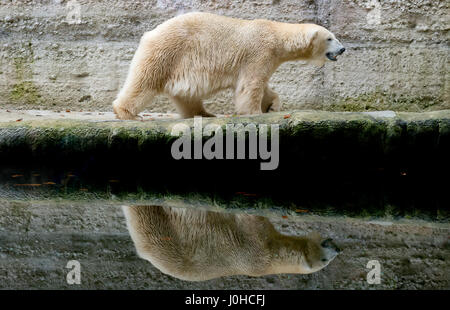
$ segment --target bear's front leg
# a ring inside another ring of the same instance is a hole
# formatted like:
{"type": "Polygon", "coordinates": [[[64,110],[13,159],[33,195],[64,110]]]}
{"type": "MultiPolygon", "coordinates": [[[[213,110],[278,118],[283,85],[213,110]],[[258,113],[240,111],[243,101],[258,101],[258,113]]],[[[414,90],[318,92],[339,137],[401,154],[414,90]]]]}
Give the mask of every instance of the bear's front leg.
{"type": "Polygon", "coordinates": [[[280,111],[281,107],[281,105],[278,94],[273,91],[267,84],[264,90],[264,95],[262,101],[262,112],[265,113],[272,112],[276,112],[280,111]]]}
{"type": "Polygon", "coordinates": [[[127,120],[142,120],[142,117],[138,115],[151,100],[154,96],[154,94],[147,90],[139,90],[135,91],[131,86],[125,85],[123,90],[121,91],[116,99],[113,103],[113,109],[115,114],[118,119],[127,120]]]}
{"type": "Polygon", "coordinates": [[[244,79],[239,81],[235,91],[234,100],[236,111],[236,113],[240,115],[259,114],[263,113],[262,106],[262,101],[264,94],[264,87],[265,83],[258,81],[251,81],[244,79]]]}

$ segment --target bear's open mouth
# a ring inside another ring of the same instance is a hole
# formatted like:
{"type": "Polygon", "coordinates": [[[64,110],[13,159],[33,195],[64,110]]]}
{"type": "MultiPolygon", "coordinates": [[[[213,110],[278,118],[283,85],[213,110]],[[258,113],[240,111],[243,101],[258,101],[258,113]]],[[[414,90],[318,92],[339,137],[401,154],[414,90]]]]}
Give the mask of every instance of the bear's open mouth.
{"type": "Polygon", "coordinates": [[[337,61],[337,55],[333,55],[332,53],[328,52],[327,51],[326,56],[327,58],[332,61],[337,61]]]}

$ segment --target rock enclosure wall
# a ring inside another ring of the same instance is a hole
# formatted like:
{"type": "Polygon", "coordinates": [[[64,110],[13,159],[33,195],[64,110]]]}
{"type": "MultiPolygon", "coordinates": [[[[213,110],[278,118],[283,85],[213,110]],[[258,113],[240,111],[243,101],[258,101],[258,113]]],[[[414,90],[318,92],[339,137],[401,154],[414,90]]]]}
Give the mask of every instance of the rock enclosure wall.
{"type": "MultiPolygon", "coordinates": [[[[187,0],[116,1],[108,0],[93,1],[71,0],[11,1],[1,0],[0,5],[0,105],[7,108],[37,108],[56,109],[111,110],[111,104],[125,78],[128,66],[142,34],[175,15],[191,11],[201,11],[248,19],[263,18],[293,23],[310,22],[321,24],[335,33],[348,50],[336,63],[329,63],[320,68],[296,62],[283,64],[271,79],[271,84],[279,93],[285,109],[368,110],[380,110],[385,109],[415,111],[446,109],[450,108],[449,87],[449,3],[444,0],[396,0],[392,1],[372,0],[311,0],[307,1],[287,0],[242,1],[187,0]]],[[[207,101],[209,111],[224,113],[233,113],[230,92],[224,92],[207,101]]],[[[147,108],[152,111],[175,111],[165,98],[159,98],[147,108]]]]}

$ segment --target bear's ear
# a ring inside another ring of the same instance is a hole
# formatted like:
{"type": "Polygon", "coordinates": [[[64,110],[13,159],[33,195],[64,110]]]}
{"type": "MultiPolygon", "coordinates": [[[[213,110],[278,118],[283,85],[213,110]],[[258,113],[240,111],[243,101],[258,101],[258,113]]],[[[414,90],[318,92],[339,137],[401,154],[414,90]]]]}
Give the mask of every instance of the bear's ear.
{"type": "Polygon", "coordinates": [[[317,36],[319,31],[317,30],[319,29],[311,29],[307,31],[306,36],[306,40],[308,47],[317,36]]]}

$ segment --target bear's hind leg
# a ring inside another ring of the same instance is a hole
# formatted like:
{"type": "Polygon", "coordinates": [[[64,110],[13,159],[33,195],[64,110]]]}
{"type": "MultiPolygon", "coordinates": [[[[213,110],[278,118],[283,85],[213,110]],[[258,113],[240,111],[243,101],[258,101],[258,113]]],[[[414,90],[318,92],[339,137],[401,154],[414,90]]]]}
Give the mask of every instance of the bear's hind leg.
{"type": "Polygon", "coordinates": [[[182,118],[191,118],[195,116],[210,117],[215,117],[215,115],[208,112],[204,109],[201,99],[185,98],[177,96],[170,96],[171,100],[175,103],[176,107],[182,118]]]}

